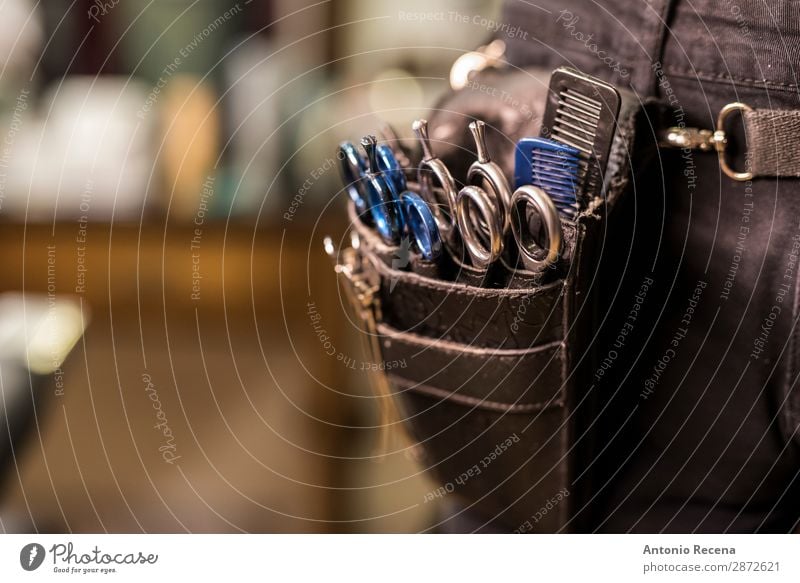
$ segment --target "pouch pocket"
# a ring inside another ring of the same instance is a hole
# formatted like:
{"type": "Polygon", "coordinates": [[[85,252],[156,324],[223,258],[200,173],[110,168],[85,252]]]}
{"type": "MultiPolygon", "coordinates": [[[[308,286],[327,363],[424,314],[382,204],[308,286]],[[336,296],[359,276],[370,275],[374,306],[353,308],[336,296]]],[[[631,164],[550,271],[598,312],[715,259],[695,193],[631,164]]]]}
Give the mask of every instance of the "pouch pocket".
{"type": "Polygon", "coordinates": [[[447,340],[475,347],[496,347],[504,349],[526,348],[562,339],[564,335],[563,281],[559,280],[538,288],[516,290],[479,288],[458,283],[433,280],[413,273],[391,270],[381,263],[376,262],[375,269],[389,285],[381,285],[380,298],[384,321],[396,329],[432,338],[447,340]]]}
{"type": "Polygon", "coordinates": [[[562,377],[566,361],[565,346],[559,340],[524,349],[483,348],[401,332],[382,323],[378,327],[383,359],[407,363],[404,368],[391,370],[389,379],[404,423],[422,447],[425,468],[433,474],[441,486],[426,494],[421,503],[431,503],[451,495],[468,508],[473,519],[477,516],[496,529],[526,532],[555,532],[563,527],[569,514],[569,419],[562,377]]]}
{"type": "Polygon", "coordinates": [[[564,337],[564,291],[565,279],[557,279],[544,284],[519,285],[513,288],[487,288],[454,281],[448,281],[424,274],[392,267],[405,262],[396,260],[397,247],[388,246],[360,222],[350,204],[351,225],[360,237],[362,256],[381,280],[379,295],[382,319],[393,328],[432,338],[439,338],[472,346],[511,349],[525,348],[559,340],[564,337]]]}

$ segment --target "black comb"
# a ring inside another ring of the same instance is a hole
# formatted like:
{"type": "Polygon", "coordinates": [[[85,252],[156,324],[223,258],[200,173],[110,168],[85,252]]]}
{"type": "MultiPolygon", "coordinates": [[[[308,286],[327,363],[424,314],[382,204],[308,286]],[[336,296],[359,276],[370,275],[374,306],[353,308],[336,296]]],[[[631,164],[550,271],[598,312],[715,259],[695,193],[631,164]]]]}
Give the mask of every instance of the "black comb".
{"type": "Polygon", "coordinates": [[[590,200],[603,194],[603,177],[615,131],[621,104],[620,94],[613,86],[572,69],[562,67],[553,72],[550,83],[548,101],[543,120],[542,135],[575,148],[580,152],[579,186],[577,195],[579,208],[585,208],[590,200]]]}

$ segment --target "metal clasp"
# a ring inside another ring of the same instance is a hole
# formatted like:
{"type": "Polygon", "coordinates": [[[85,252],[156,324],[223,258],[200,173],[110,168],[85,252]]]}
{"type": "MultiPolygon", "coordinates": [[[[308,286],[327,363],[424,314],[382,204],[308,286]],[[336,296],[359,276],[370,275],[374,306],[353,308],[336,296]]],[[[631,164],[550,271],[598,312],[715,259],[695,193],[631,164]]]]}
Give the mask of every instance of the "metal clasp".
{"type": "Polygon", "coordinates": [[[714,135],[713,131],[690,127],[688,128],[672,127],[667,130],[662,141],[662,145],[677,148],[687,148],[695,150],[709,151],[715,149],[714,139],[714,135]]]}
{"type": "Polygon", "coordinates": [[[749,172],[739,172],[730,167],[727,161],[727,147],[728,141],[725,126],[728,118],[731,114],[739,111],[744,112],[752,111],[752,107],[740,102],[735,102],[726,105],[719,111],[716,128],[713,132],[711,130],[689,127],[672,127],[667,129],[661,140],[661,146],[680,148],[686,148],[703,151],[716,151],[721,169],[728,177],[738,181],[747,181],[753,179],[753,174],[749,172]]]}
{"type": "Polygon", "coordinates": [[[363,259],[358,251],[360,243],[358,236],[352,233],[352,246],[340,250],[336,249],[330,237],[325,237],[323,244],[325,251],[333,261],[335,271],[344,284],[345,293],[368,334],[372,334],[376,332],[375,318],[378,307],[377,295],[380,289],[372,274],[367,271],[363,263],[363,259]]]}
{"type": "Polygon", "coordinates": [[[379,366],[383,359],[379,342],[377,323],[381,318],[379,294],[380,288],[380,277],[365,260],[360,251],[360,238],[355,232],[351,232],[351,246],[338,250],[330,237],[325,237],[323,244],[326,254],[332,259],[335,271],[342,285],[362,328],[360,336],[365,356],[376,366],[368,377],[374,392],[379,399],[381,430],[380,456],[389,451],[389,429],[394,426],[400,417],[394,405],[393,394],[384,368],[379,366]]]}
{"type": "Polygon", "coordinates": [[[449,77],[451,88],[455,90],[463,89],[469,82],[472,74],[488,68],[501,68],[507,66],[505,59],[506,43],[499,39],[495,39],[488,44],[480,47],[475,51],[466,53],[460,56],[453,64],[451,68],[449,77]]]}
{"type": "Polygon", "coordinates": [[[738,172],[731,168],[727,162],[726,154],[727,138],[725,132],[725,123],[730,114],[738,111],[745,112],[752,111],[752,108],[745,104],[740,102],[734,102],[723,107],[718,114],[716,131],[714,133],[714,142],[718,157],[720,166],[723,172],[732,179],[739,181],[748,181],[753,179],[753,173],[748,171],[742,172],[738,172]]]}

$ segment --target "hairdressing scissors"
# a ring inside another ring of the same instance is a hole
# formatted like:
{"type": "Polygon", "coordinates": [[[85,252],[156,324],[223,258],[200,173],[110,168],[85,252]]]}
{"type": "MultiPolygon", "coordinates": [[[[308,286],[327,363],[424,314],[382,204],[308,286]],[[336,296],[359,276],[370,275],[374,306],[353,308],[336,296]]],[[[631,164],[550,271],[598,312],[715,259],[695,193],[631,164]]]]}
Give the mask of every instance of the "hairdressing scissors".
{"type": "Polygon", "coordinates": [[[541,188],[530,185],[525,185],[518,188],[512,196],[510,217],[511,229],[519,250],[522,263],[527,270],[537,272],[541,271],[552,265],[557,261],[561,251],[562,243],[562,234],[558,211],[552,200],[541,188]],[[538,243],[534,234],[538,234],[540,229],[544,229],[548,246],[546,250],[538,243]]]}
{"type": "Polygon", "coordinates": [[[452,176],[444,162],[434,156],[430,142],[426,120],[417,120],[412,126],[422,145],[423,157],[419,169],[419,181],[421,194],[429,203],[435,219],[444,240],[457,257],[461,257],[461,247],[456,236],[459,232],[473,267],[483,271],[499,257],[503,249],[503,237],[508,226],[505,200],[510,201],[510,188],[500,168],[490,160],[486,151],[483,123],[473,123],[470,128],[475,138],[479,153],[479,159],[471,167],[468,174],[468,180],[479,184],[470,184],[459,191],[452,176]],[[485,184],[491,189],[491,196],[482,188],[485,184]],[[447,208],[446,214],[441,207],[447,208]],[[477,216],[473,213],[473,209],[477,211],[477,216]]]}
{"type": "Polygon", "coordinates": [[[494,204],[502,226],[504,236],[508,231],[510,224],[509,214],[512,191],[503,171],[489,156],[485,135],[485,123],[479,120],[469,123],[469,129],[472,134],[476,147],[477,159],[469,168],[466,183],[480,187],[490,195],[494,204]]]}
{"type": "Polygon", "coordinates": [[[440,233],[436,221],[429,205],[417,194],[411,191],[401,193],[401,201],[408,232],[412,238],[416,248],[424,259],[432,261],[441,256],[442,244],[440,233]]]}
{"type": "Polygon", "coordinates": [[[485,190],[477,186],[468,185],[460,189],[457,200],[457,212],[458,226],[473,267],[484,272],[503,253],[503,222],[505,214],[497,211],[497,206],[485,190]],[[477,210],[479,216],[475,218],[472,213],[473,209],[477,210]]]}
{"type": "MultiPolygon", "coordinates": [[[[361,144],[366,154],[366,168],[360,188],[375,227],[381,237],[388,243],[393,245],[399,242],[404,231],[404,225],[402,209],[400,202],[400,190],[398,190],[398,174],[391,161],[396,161],[390,150],[387,154],[391,157],[387,168],[387,158],[380,154],[376,136],[368,135],[361,140],[361,144]]],[[[400,170],[403,188],[406,182],[400,170]]]]}
{"type": "Polygon", "coordinates": [[[407,190],[404,169],[398,161],[392,149],[385,144],[378,144],[375,136],[365,136],[361,143],[367,158],[362,157],[351,142],[343,142],[339,147],[342,172],[348,191],[354,191],[356,198],[351,197],[358,208],[362,208],[363,216],[369,216],[380,236],[389,244],[398,244],[404,235],[410,236],[416,248],[424,259],[432,261],[439,257],[442,245],[438,226],[428,204],[415,193],[407,190]]]}
{"type": "Polygon", "coordinates": [[[423,155],[418,170],[418,180],[422,198],[427,202],[432,213],[437,227],[444,242],[457,255],[461,254],[457,240],[456,222],[458,190],[454,179],[444,162],[435,156],[432,149],[428,133],[428,122],[422,118],[413,123],[412,128],[420,141],[423,155]],[[448,210],[443,212],[443,207],[448,210]]]}
{"type": "Polygon", "coordinates": [[[478,160],[471,165],[468,174],[468,181],[472,186],[466,187],[459,193],[458,206],[459,229],[474,265],[485,269],[502,254],[506,235],[511,228],[524,269],[536,272],[543,270],[556,262],[561,251],[562,235],[558,210],[550,196],[543,189],[532,186],[522,186],[513,193],[501,168],[490,159],[485,140],[485,123],[476,120],[468,125],[475,141],[478,160]],[[546,250],[541,247],[535,238],[542,228],[545,232],[548,243],[546,250]],[[478,210],[478,217],[472,217],[472,209],[478,210]]]}
{"type": "Polygon", "coordinates": [[[461,189],[457,198],[457,224],[473,267],[484,270],[501,256],[504,248],[504,240],[509,228],[509,212],[512,196],[510,187],[501,168],[495,163],[491,161],[485,141],[485,124],[481,121],[475,121],[468,124],[476,145],[477,159],[469,168],[467,178],[468,185],[461,189]],[[477,210],[477,217],[472,211],[477,210]]]}
{"type": "MultiPolygon", "coordinates": [[[[340,144],[337,150],[337,155],[341,177],[348,195],[354,203],[357,211],[362,216],[372,214],[368,212],[368,202],[364,192],[369,167],[368,160],[363,157],[352,142],[346,141],[340,144]]],[[[405,174],[391,147],[385,144],[379,144],[375,146],[376,164],[372,169],[377,173],[384,175],[391,183],[397,193],[403,192],[406,188],[405,174]]]]}

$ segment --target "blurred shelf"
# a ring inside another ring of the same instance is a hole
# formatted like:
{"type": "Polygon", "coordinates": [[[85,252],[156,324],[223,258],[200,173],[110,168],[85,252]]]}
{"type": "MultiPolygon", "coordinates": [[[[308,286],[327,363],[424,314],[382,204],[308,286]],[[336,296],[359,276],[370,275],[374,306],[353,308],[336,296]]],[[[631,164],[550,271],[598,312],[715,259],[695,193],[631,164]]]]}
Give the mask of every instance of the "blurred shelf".
{"type": "MultiPolygon", "coordinates": [[[[312,235],[312,227],[304,225],[276,226],[242,222],[213,221],[200,225],[162,220],[139,224],[65,221],[53,223],[0,223],[0,260],[4,268],[0,283],[0,291],[25,291],[77,295],[97,306],[117,306],[156,303],[172,309],[274,309],[278,296],[297,293],[306,294],[307,273],[316,273],[320,266],[330,266],[321,249],[321,237],[328,232],[324,227],[312,235]]],[[[342,227],[331,225],[334,233],[342,227]]]]}

